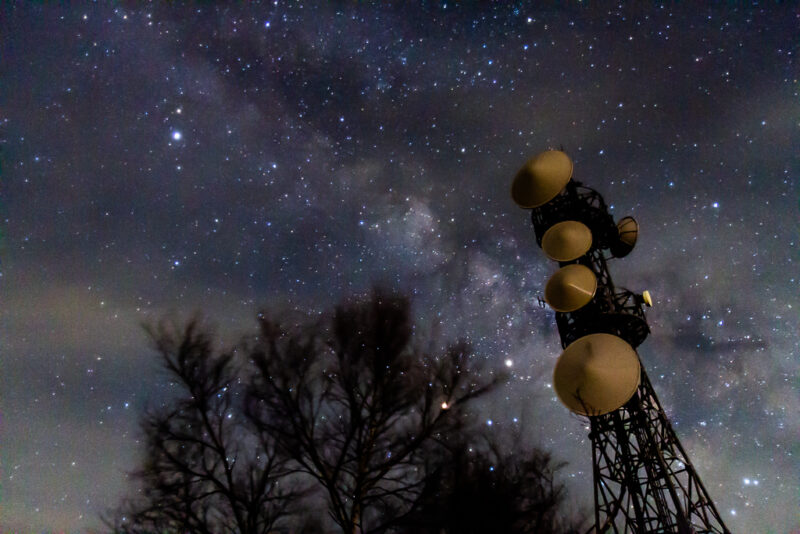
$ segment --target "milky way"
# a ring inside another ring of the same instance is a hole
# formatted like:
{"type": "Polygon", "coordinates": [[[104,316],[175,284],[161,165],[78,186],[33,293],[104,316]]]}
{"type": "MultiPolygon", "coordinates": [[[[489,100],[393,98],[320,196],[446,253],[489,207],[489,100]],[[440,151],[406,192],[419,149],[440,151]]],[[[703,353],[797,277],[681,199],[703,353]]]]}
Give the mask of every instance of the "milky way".
{"type": "Polygon", "coordinates": [[[535,244],[527,212],[516,207],[509,196],[510,179],[526,159],[543,150],[562,147],[574,160],[575,178],[601,192],[616,218],[633,214],[642,226],[638,245],[628,257],[609,264],[616,284],[655,295],[648,316],[652,334],[638,350],[669,417],[729,528],[739,532],[787,532],[798,528],[800,402],[798,391],[798,189],[798,12],[790,7],[694,9],[688,6],[547,9],[501,3],[483,10],[440,4],[421,7],[277,3],[234,7],[150,5],[141,8],[2,6],[2,211],[2,471],[0,523],[5,531],[85,531],[130,488],[126,476],[138,457],[137,413],[170,393],[139,324],[172,313],[182,317],[203,309],[229,340],[253,328],[258,307],[314,314],[377,283],[412,295],[421,333],[467,338],[492,367],[511,370],[510,383],[474,412],[494,432],[520,428],[526,441],[554,450],[575,507],[591,511],[591,457],[585,422],[559,404],[549,383],[560,348],[553,312],[536,304],[554,267],[535,244]]]}

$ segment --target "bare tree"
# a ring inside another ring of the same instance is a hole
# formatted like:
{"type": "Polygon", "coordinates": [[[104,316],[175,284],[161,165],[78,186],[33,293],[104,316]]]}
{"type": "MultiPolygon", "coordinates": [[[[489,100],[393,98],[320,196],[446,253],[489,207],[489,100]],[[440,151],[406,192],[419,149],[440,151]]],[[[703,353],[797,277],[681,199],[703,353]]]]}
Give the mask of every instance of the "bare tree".
{"type": "Polygon", "coordinates": [[[489,391],[499,378],[489,372],[482,376],[468,346],[458,343],[436,358],[413,349],[409,301],[375,292],[370,300],[336,308],[331,327],[322,335],[286,332],[262,314],[260,335],[250,348],[250,355],[258,370],[249,388],[249,415],[259,428],[274,438],[280,450],[292,458],[301,471],[311,476],[326,492],[330,517],[347,534],[387,531],[412,509],[426,481],[425,457],[459,424],[459,413],[467,402],[489,391]]]}
{"type": "Polygon", "coordinates": [[[577,534],[584,519],[575,510],[566,518],[563,513],[564,487],[555,480],[556,473],[564,464],[554,464],[549,454],[537,449],[515,449],[502,452],[495,441],[473,439],[468,442],[458,442],[430,460],[424,487],[412,511],[404,517],[398,531],[404,534],[482,534],[488,532],[499,534],[577,534]]]}
{"type": "Polygon", "coordinates": [[[556,513],[563,491],[554,481],[549,458],[539,451],[513,456],[499,454],[497,444],[485,436],[476,454],[469,452],[479,441],[468,422],[469,402],[489,392],[503,377],[483,369],[467,345],[459,342],[434,356],[416,348],[408,300],[376,291],[369,299],[341,306],[322,321],[288,330],[259,313],[259,333],[228,352],[215,350],[212,333],[195,319],[182,329],[163,324],[147,329],[178,395],[142,416],[145,451],[142,466],[133,474],[139,490],[105,522],[117,532],[218,533],[266,534],[274,532],[315,533],[331,531],[332,523],[347,534],[381,533],[502,532],[566,532],[556,513]],[[307,511],[324,507],[327,502],[327,515],[307,511]]]}
{"type": "Polygon", "coordinates": [[[168,404],[145,414],[141,423],[145,444],[144,466],[133,474],[140,487],[137,496],[123,503],[106,522],[117,532],[175,532],[264,534],[273,530],[298,494],[289,490],[285,462],[268,435],[249,423],[243,414],[241,381],[236,368],[234,351],[218,354],[213,348],[210,334],[195,319],[181,331],[163,324],[148,330],[170,379],[181,393],[168,404]]]}

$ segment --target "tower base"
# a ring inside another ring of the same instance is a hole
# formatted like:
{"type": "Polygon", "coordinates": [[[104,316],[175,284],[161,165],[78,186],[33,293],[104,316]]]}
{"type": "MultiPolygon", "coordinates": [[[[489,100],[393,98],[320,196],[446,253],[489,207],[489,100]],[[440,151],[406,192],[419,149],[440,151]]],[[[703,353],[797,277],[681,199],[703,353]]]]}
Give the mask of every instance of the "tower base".
{"type": "Polygon", "coordinates": [[[593,460],[595,515],[594,533],[673,533],[680,534],[709,533],[730,534],[696,473],[668,420],[642,367],[640,385],[635,395],[621,408],[605,415],[590,417],[593,460]]]}

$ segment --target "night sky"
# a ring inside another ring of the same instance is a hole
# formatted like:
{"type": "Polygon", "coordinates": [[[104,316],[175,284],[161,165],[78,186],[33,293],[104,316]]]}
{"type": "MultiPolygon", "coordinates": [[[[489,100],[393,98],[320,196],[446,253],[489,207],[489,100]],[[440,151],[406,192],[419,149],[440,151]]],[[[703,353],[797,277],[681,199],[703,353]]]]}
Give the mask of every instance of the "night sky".
{"type": "Polygon", "coordinates": [[[571,414],[557,400],[551,386],[553,365],[561,350],[553,312],[536,304],[556,266],[536,247],[528,212],[517,207],[508,195],[513,175],[527,159],[545,149],[562,147],[574,160],[574,178],[600,191],[616,218],[632,214],[642,226],[637,247],[627,258],[609,262],[615,284],[655,296],[648,317],[652,333],[638,351],[676,431],[729,528],[736,532],[789,532],[800,528],[800,462],[798,188],[800,134],[797,61],[800,27],[797,5],[711,9],[666,6],[541,8],[501,3],[482,9],[432,3],[424,7],[273,3],[254,6],[60,7],[4,3],[2,7],[2,295],[0,343],[1,456],[0,525],[3,531],[85,531],[129,489],[125,473],[134,468],[138,451],[137,414],[170,393],[140,324],[170,313],[182,318],[202,309],[230,342],[254,328],[257,308],[313,315],[378,283],[412,296],[419,337],[467,338],[492,367],[511,371],[510,383],[482,404],[474,415],[494,433],[522,428],[525,441],[554,450],[575,507],[591,513],[591,455],[585,420],[571,414]]]}

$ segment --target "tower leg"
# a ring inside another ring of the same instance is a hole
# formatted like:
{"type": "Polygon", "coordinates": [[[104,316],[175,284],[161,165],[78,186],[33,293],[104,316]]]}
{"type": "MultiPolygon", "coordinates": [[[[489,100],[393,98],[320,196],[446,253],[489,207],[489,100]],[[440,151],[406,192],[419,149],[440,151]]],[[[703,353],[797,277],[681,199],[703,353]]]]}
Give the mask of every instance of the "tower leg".
{"type": "Polygon", "coordinates": [[[595,533],[673,533],[678,534],[711,533],[725,534],[729,533],[679,442],[660,405],[646,374],[642,369],[642,380],[636,395],[623,408],[604,415],[590,417],[592,442],[595,508],[595,533]]]}

